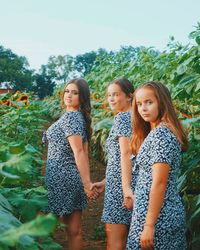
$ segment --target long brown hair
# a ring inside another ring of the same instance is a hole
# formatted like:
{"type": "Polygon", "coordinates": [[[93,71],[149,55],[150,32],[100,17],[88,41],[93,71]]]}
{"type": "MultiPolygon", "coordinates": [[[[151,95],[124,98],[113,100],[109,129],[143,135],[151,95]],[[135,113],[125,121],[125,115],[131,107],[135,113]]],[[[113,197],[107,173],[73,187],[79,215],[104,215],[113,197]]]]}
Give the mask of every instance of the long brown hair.
{"type": "MultiPolygon", "coordinates": [[[[77,86],[79,93],[80,110],[83,115],[86,122],[87,138],[89,142],[91,139],[92,132],[91,123],[91,109],[90,96],[90,92],[89,87],[87,83],[84,79],[80,78],[75,78],[71,80],[65,85],[64,89],[70,84],[74,84],[77,86]]],[[[61,97],[61,106],[64,107],[64,90],[62,94],[61,97]]]]}
{"type": "Polygon", "coordinates": [[[133,112],[132,116],[132,120],[134,128],[134,131],[131,143],[132,147],[133,154],[137,154],[140,147],[146,137],[150,131],[151,130],[150,123],[143,120],[138,111],[138,109],[136,103],[136,98],[135,96],[138,90],[142,89],[147,88],[151,89],[153,91],[158,102],[159,112],[158,119],[160,122],[164,122],[167,126],[174,134],[177,138],[180,144],[183,151],[186,151],[187,149],[188,144],[187,137],[185,133],[181,123],[178,118],[175,112],[175,111],[169,91],[162,83],[158,82],[151,81],[151,82],[144,83],[144,84],[136,89],[134,96],[132,108],[133,112]]]}

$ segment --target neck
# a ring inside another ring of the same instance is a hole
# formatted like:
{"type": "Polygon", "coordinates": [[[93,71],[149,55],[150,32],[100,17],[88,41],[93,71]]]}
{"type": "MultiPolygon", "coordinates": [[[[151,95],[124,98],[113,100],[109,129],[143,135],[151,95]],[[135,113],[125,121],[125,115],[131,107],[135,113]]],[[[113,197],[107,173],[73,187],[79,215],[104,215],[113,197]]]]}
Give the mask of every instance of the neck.
{"type": "Polygon", "coordinates": [[[150,126],[152,130],[153,129],[157,127],[160,123],[161,121],[160,120],[155,122],[150,122],[150,126]]]}

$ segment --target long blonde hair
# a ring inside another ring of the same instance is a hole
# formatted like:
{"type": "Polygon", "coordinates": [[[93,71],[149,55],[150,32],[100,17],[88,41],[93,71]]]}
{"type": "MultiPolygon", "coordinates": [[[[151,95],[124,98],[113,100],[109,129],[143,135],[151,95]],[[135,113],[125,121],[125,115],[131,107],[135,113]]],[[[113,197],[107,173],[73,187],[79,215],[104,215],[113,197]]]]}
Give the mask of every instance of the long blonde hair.
{"type": "Polygon", "coordinates": [[[146,137],[150,131],[151,130],[150,123],[143,120],[139,113],[137,108],[135,94],[136,96],[137,91],[146,88],[150,89],[153,91],[158,102],[159,112],[158,119],[160,122],[164,122],[177,138],[180,144],[183,151],[186,151],[187,149],[188,144],[187,137],[185,133],[181,123],[178,118],[175,112],[175,111],[170,94],[168,90],[162,83],[158,82],[150,81],[152,82],[147,82],[142,85],[135,90],[132,108],[133,112],[132,116],[132,120],[134,128],[134,131],[131,143],[133,154],[137,154],[140,147],[146,137]]]}

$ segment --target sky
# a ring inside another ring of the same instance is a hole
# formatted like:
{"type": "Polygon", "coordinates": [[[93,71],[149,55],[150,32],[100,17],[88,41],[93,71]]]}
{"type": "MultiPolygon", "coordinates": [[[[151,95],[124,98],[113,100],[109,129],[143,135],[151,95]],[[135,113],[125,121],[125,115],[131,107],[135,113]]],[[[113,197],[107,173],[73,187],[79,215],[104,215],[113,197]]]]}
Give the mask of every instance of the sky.
{"type": "Polygon", "coordinates": [[[24,56],[29,60],[30,68],[38,70],[42,64],[47,64],[49,57],[68,54],[74,56],[102,48],[116,51],[120,49],[120,46],[152,46],[162,51],[166,48],[170,36],[174,36],[177,41],[185,45],[190,42],[188,36],[191,31],[195,30],[195,27],[200,20],[200,0],[0,0],[0,7],[1,11],[0,20],[0,45],[10,49],[19,56],[24,56]]]}

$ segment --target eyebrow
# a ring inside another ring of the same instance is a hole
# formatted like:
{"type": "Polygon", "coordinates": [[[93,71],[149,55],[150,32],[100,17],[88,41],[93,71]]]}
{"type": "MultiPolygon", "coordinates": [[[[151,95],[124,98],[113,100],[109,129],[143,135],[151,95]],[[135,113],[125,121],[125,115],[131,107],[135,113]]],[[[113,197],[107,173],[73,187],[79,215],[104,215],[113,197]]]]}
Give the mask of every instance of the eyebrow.
{"type": "MultiPolygon", "coordinates": [[[[151,99],[147,99],[143,100],[144,102],[151,101],[153,100],[151,99]]],[[[136,103],[140,103],[142,101],[136,101],[136,103]]]]}
{"type": "Polygon", "coordinates": [[[63,90],[65,91],[78,92],[78,90],[72,90],[74,89],[71,90],[67,89],[63,90]]]}
{"type": "Polygon", "coordinates": [[[117,92],[109,92],[106,94],[117,94],[121,92],[119,91],[117,92]]]}

